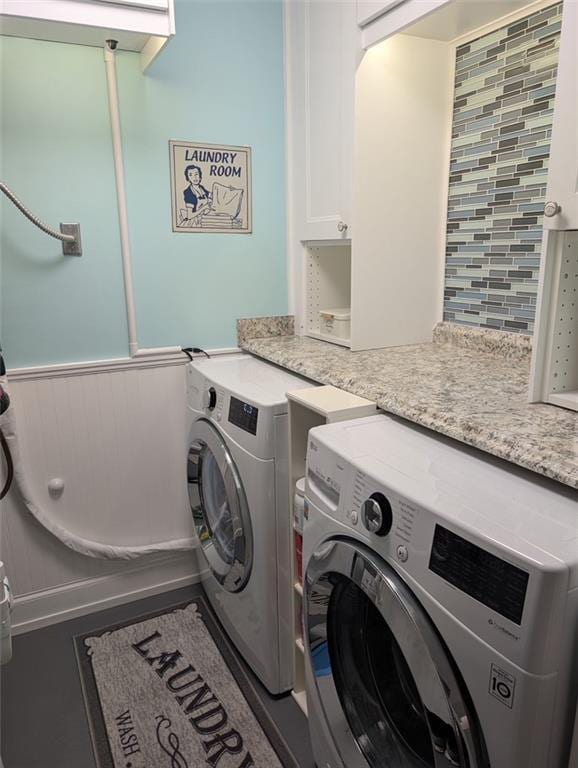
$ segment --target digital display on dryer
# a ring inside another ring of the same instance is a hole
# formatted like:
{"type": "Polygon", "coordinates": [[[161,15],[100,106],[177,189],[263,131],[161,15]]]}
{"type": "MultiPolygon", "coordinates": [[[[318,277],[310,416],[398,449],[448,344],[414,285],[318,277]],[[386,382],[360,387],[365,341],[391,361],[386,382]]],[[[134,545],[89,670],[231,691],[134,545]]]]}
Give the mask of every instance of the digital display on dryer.
{"type": "Polygon", "coordinates": [[[529,577],[528,573],[481,548],[439,525],[436,525],[429,565],[429,569],[454,586],[503,616],[520,626],[521,622],[529,577]]]}
{"type": "Polygon", "coordinates": [[[229,422],[255,436],[257,432],[258,408],[231,396],[230,400],[229,413],[228,418],[229,422]]]}

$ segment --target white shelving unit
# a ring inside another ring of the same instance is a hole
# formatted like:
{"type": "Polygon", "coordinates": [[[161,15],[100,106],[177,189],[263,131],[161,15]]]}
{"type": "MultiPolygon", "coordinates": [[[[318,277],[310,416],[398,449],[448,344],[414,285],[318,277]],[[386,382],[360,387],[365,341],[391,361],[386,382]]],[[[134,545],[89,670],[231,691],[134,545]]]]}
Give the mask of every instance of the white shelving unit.
{"type": "MultiPolygon", "coordinates": [[[[353,179],[347,188],[352,198],[352,214],[343,223],[349,242],[330,240],[330,233],[298,225],[303,217],[303,199],[307,199],[306,181],[311,177],[300,172],[294,173],[294,213],[291,237],[295,280],[296,314],[301,332],[310,337],[336,343],[356,351],[431,341],[432,329],[442,316],[447,201],[453,96],[453,50],[449,42],[400,34],[382,49],[368,52],[362,60],[349,64],[355,71],[355,103],[349,106],[355,128],[349,163],[354,160],[353,179]],[[351,309],[350,337],[342,338],[323,334],[319,324],[319,309],[351,309]]],[[[338,182],[319,165],[315,188],[334,203],[338,182]]],[[[311,121],[318,121],[314,135],[323,137],[323,114],[311,112],[311,121]]],[[[320,204],[319,222],[335,224],[335,218],[320,204]]],[[[297,121],[301,113],[293,109],[294,137],[301,135],[297,121]]]]}
{"type": "MultiPolygon", "coordinates": [[[[308,433],[311,428],[325,424],[373,415],[377,412],[376,405],[370,401],[331,386],[324,386],[313,389],[295,390],[287,393],[289,404],[290,476],[291,510],[293,506],[293,494],[297,480],[305,476],[308,433]]],[[[298,578],[298,566],[295,545],[295,536],[292,540],[293,549],[291,558],[292,566],[294,634],[294,688],[292,694],[302,710],[307,715],[305,679],[305,650],[303,634],[302,609],[303,605],[303,587],[298,578]]]]}
{"type": "MultiPolygon", "coordinates": [[[[292,281],[292,301],[300,333],[347,346],[356,351],[429,342],[433,326],[442,319],[456,46],[475,40],[552,3],[547,0],[513,0],[486,3],[473,0],[365,0],[356,4],[309,1],[285,4],[288,10],[288,164],[290,183],[289,247],[292,281]],[[351,307],[350,339],[327,338],[319,332],[317,309],[351,307]],[[319,308],[318,292],[339,282],[350,300],[319,308]],[[328,256],[340,249],[325,248],[323,241],[345,246],[349,255],[348,283],[328,256]],[[358,51],[352,56],[342,34],[352,8],[358,51]],[[348,203],[340,203],[346,190],[348,203]]],[[[559,213],[545,220],[545,229],[578,230],[577,149],[578,91],[576,85],[578,3],[573,0],[564,4],[548,182],[548,200],[558,205],[559,213]]]]}
{"type": "Polygon", "coordinates": [[[342,338],[321,332],[319,311],[331,309],[351,307],[351,244],[336,244],[318,245],[308,244],[306,248],[306,335],[318,339],[331,342],[346,347],[350,347],[350,338],[342,338]]]}
{"type": "Polygon", "coordinates": [[[578,411],[578,230],[562,232],[548,232],[546,257],[540,284],[540,293],[531,378],[530,401],[541,401],[578,411]]]}

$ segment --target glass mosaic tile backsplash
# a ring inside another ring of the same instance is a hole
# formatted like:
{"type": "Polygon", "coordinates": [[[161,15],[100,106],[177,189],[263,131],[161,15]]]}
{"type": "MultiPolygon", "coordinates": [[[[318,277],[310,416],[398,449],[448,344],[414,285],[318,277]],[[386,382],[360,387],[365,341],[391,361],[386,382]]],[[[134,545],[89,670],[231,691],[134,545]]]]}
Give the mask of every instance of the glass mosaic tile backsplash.
{"type": "Polygon", "coordinates": [[[533,331],[541,250],[542,229],[562,11],[562,4],[558,3],[459,47],[456,52],[456,64],[446,252],[444,319],[463,324],[529,334],[533,331]]]}

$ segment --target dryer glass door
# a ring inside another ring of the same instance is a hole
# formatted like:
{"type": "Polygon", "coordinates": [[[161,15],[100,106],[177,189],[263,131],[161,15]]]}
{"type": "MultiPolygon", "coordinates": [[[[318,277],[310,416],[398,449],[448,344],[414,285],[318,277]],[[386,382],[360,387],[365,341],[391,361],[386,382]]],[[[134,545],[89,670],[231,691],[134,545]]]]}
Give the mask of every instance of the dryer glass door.
{"type": "Polygon", "coordinates": [[[217,429],[206,419],[198,419],[193,426],[192,439],[188,456],[188,480],[189,498],[196,531],[201,545],[201,549],[214,576],[228,592],[238,592],[246,585],[252,568],[252,533],[247,500],[238,470],[223,438],[217,429]]]}
{"type": "Polygon", "coordinates": [[[397,573],[362,545],[344,540],[330,540],[315,552],[306,571],[306,612],[308,652],[316,687],[314,695],[345,765],[349,768],[478,768],[486,765],[473,711],[466,703],[463,683],[429,617],[397,573]]]}

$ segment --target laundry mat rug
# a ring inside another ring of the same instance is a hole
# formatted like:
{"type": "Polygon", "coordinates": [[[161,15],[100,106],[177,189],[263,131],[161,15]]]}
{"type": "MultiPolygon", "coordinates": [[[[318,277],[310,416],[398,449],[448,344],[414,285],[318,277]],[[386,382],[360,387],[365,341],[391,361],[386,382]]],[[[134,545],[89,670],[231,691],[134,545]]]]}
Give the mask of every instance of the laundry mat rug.
{"type": "Polygon", "coordinates": [[[228,647],[228,641],[211,615],[205,600],[198,598],[193,602],[133,623],[74,638],[97,763],[102,768],[297,768],[297,763],[257,696],[252,684],[228,647]]]}

